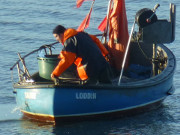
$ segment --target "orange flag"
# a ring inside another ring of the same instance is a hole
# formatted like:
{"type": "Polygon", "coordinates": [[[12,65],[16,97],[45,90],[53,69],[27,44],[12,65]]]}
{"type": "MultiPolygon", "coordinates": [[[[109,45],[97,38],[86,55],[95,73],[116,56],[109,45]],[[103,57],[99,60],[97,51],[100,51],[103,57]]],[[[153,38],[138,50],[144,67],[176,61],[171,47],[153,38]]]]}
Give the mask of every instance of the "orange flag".
{"type": "Polygon", "coordinates": [[[79,8],[85,0],[77,0],[76,3],[76,7],[79,8]]]}
{"type": "Polygon", "coordinates": [[[78,28],[77,31],[85,31],[83,30],[89,27],[90,20],[92,9],[92,7],[90,11],[91,12],[89,12],[81,24],[78,28]]]}
{"type": "Polygon", "coordinates": [[[107,16],[106,16],[98,27],[99,30],[103,32],[105,31],[107,23],[107,16]]]}
{"type": "MultiPolygon", "coordinates": [[[[122,64],[123,59],[125,51],[128,41],[129,36],[128,31],[128,24],[127,20],[125,4],[125,0],[113,0],[113,10],[111,14],[110,13],[109,28],[109,38],[108,47],[110,54],[113,59],[112,58],[111,63],[116,69],[121,70],[122,64]]],[[[127,68],[128,64],[128,57],[126,63],[125,68],[127,68]]]]}
{"type": "MultiPolygon", "coordinates": [[[[106,30],[107,22],[107,15],[103,20],[98,27],[99,30],[103,32],[106,30]]],[[[109,14],[113,13],[112,12],[112,10],[111,8],[109,12],[111,12],[109,14]]]]}

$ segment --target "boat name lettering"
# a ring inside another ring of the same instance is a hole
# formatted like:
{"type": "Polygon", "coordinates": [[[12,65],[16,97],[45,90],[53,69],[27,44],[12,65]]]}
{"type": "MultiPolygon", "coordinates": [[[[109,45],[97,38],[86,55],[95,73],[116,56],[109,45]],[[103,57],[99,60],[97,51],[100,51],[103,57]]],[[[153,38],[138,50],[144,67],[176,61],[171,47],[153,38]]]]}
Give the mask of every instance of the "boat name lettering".
{"type": "Polygon", "coordinates": [[[76,93],[76,99],[96,99],[96,93],[76,93]]]}
{"type": "Polygon", "coordinates": [[[28,99],[36,99],[36,93],[32,92],[25,92],[25,98],[28,99]]]}

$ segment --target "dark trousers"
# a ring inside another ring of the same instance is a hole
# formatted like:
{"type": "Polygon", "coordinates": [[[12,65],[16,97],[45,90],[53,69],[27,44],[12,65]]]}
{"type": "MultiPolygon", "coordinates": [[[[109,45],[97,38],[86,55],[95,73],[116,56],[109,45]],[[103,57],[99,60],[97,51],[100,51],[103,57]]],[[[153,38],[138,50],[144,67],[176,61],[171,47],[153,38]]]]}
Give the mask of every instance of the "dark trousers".
{"type": "Polygon", "coordinates": [[[113,73],[111,69],[110,65],[107,65],[105,69],[104,67],[104,71],[103,69],[101,73],[100,72],[99,81],[101,83],[111,83],[111,81],[113,77],[113,73]]]}
{"type": "Polygon", "coordinates": [[[105,66],[104,70],[103,68],[102,71],[98,74],[100,75],[95,78],[89,77],[85,82],[85,84],[99,84],[97,83],[104,84],[110,84],[113,77],[113,73],[111,69],[110,65],[106,65],[108,66],[105,66]]]}

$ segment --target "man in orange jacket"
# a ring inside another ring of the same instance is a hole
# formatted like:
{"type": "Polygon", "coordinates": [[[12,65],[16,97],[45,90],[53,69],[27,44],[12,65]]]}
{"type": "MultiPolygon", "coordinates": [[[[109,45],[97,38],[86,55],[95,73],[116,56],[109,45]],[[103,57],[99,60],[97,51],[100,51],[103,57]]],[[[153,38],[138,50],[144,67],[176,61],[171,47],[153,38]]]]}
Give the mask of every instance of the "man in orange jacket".
{"type": "Polygon", "coordinates": [[[59,56],[60,60],[59,64],[58,64],[54,70],[51,75],[51,78],[58,77],[69,67],[74,63],[77,67],[77,71],[79,76],[81,80],[93,80],[98,81],[101,83],[110,83],[111,75],[111,70],[109,64],[106,60],[105,58],[108,54],[108,52],[106,49],[96,37],[92,35],[90,35],[84,32],[78,32],[74,29],[67,29],[62,26],[63,25],[59,25],[53,30],[53,34],[57,41],[58,41],[64,45],[64,46],[59,56]]]}

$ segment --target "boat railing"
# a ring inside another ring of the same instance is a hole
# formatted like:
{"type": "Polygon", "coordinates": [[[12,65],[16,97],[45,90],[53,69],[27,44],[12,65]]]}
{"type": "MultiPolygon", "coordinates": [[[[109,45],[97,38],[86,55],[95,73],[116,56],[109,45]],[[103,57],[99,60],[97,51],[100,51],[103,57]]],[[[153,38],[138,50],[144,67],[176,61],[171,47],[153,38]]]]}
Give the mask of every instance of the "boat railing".
{"type": "Polygon", "coordinates": [[[60,42],[55,42],[50,44],[44,45],[43,45],[37,49],[34,50],[27,54],[22,57],[21,56],[19,52],[18,54],[19,60],[16,61],[14,65],[9,69],[12,71],[13,71],[14,67],[17,66],[17,68],[19,79],[20,82],[24,80],[27,81],[27,80],[31,80],[31,76],[26,66],[25,62],[25,58],[35,53],[36,52],[43,50],[44,50],[44,51],[46,55],[48,54],[46,49],[49,49],[49,54],[52,55],[52,51],[53,45],[57,44],[58,43],[60,42]],[[23,70],[20,66],[20,62],[21,62],[23,66],[23,70]]]}

